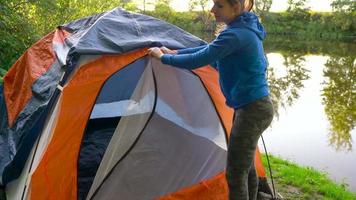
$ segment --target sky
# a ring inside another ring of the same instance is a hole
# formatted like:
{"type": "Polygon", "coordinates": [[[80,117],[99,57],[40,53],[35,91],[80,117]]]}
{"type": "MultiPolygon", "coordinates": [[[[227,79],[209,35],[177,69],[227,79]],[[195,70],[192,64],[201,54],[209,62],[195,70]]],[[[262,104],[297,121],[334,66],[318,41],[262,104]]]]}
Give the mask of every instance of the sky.
{"type": "MultiPolygon", "coordinates": [[[[331,4],[332,0],[309,0],[308,6],[312,9],[310,10],[321,12],[326,12],[331,11],[330,2],[331,4]]],[[[172,0],[172,2],[171,6],[177,11],[184,11],[188,10],[189,0],[172,0]]],[[[287,2],[287,0],[273,0],[273,3],[271,9],[272,12],[278,12],[286,10],[288,5],[287,2]]]]}

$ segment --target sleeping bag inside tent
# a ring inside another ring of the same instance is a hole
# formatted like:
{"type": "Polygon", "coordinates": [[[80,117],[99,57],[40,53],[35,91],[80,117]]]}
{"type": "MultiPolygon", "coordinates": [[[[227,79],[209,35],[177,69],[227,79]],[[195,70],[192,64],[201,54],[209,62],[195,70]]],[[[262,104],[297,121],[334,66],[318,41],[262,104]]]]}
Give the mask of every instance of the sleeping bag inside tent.
{"type": "MultiPolygon", "coordinates": [[[[38,200],[57,199],[131,199],[135,200],[156,199],[227,199],[228,190],[225,178],[225,171],[227,155],[227,143],[232,123],[233,110],[225,105],[225,99],[220,90],[217,70],[209,65],[195,70],[184,70],[165,65],[147,56],[148,47],[163,45],[175,49],[200,46],[207,43],[175,26],[148,16],[129,12],[119,8],[113,10],[62,25],[29,48],[11,68],[4,78],[4,84],[0,88],[0,183],[5,189],[7,199],[34,199],[38,200]]],[[[256,150],[255,165],[260,180],[259,191],[270,193],[265,173],[258,150],[256,150]]]]}

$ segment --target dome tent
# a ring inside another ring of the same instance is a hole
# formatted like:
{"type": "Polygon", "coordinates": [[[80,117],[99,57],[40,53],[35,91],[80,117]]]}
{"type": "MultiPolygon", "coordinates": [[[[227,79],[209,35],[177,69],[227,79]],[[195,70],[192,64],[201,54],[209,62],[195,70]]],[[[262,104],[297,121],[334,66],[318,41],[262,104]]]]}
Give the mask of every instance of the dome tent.
{"type": "MultiPolygon", "coordinates": [[[[147,47],[163,45],[175,49],[198,46],[206,43],[202,40],[172,25],[148,16],[132,13],[118,8],[113,10],[69,23],[59,27],[32,46],[12,67],[4,78],[4,84],[0,89],[0,165],[1,185],[4,185],[8,199],[185,199],[227,199],[227,187],[224,173],[226,162],[228,132],[231,127],[233,111],[225,105],[225,100],[219,89],[218,74],[210,65],[191,71],[166,66],[147,56],[147,47]]],[[[260,180],[260,189],[269,192],[264,170],[258,151],[256,151],[256,167],[260,180]]]]}

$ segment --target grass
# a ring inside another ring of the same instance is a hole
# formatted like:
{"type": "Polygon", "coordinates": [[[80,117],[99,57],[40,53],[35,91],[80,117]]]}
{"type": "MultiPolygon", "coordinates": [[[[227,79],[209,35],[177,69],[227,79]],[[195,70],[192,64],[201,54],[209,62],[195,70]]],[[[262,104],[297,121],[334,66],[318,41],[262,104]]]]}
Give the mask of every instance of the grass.
{"type": "MultiPolygon", "coordinates": [[[[347,184],[338,184],[334,182],[330,179],[326,173],[316,171],[315,169],[308,167],[301,167],[289,161],[283,160],[274,156],[269,155],[273,175],[276,189],[276,191],[282,195],[285,199],[312,200],[316,200],[320,199],[325,200],[356,200],[356,194],[349,191],[347,184]]],[[[267,162],[266,157],[264,154],[262,158],[264,164],[266,167],[266,171],[269,175],[267,168],[267,162]]]]}

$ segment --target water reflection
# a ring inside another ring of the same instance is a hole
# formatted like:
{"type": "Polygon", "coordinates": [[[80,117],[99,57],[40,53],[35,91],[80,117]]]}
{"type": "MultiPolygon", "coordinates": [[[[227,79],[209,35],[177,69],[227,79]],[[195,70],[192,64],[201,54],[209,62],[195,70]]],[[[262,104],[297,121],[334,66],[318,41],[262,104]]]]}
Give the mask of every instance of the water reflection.
{"type": "MultiPolygon", "coordinates": [[[[355,82],[356,72],[356,66],[355,56],[346,56],[330,55],[324,67],[323,74],[324,79],[322,91],[322,103],[324,107],[325,113],[330,125],[329,144],[337,150],[344,150],[348,151],[352,150],[352,138],[351,131],[355,128],[356,120],[356,105],[355,101],[356,97],[356,86],[355,82]]],[[[309,71],[306,67],[310,68],[311,66],[305,66],[305,55],[303,54],[290,52],[292,53],[282,53],[283,61],[283,66],[276,66],[270,65],[268,71],[268,79],[270,84],[271,96],[273,100],[275,108],[276,116],[279,116],[279,112],[281,107],[285,109],[293,104],[293,103],[299,96],[299,92],[304,86],[303,81],[310,79],[309,71]],[[276,73],[281,67],[285,69],[283,75],[278,76],[276,73]]]]}
{"type": "MultiPolygon", "coordinates": [[[[295,162],[302,166],[306,166],[311,167],[329,174],[332,179],[345,185],[349,185],[351,190],[356,192],[356,175],[354,172],[356,165],[356,152],[354,148],[350,151],[346,151],[336,150],[336,146],[329,143],[332,125],[325,110],[326,107],[323,102],[323,91],[326,86],[325,82],[329,83],[329,78],[325,76],[324,72],[326,68],[326,64],[331,58],[330,56],[320,55],[304,55],[305,60],[304,64],[305,68],[309,70],[307,74],[311,77],[306,80],[302,81],[303,87],[298,90],[298,98],[294,99],[291,106],[287,105],[285,109],[279,107],[279,118],[274,120],[271,126],[264,135],[265,142],[270,153],[295,162]]],[[[276,71],[276,75],[280,77],[288,76],[283,64],[284,60],[283,56],[279,53],[268,53],[267,55],[270,61],[270,66],[276,71]]],[[[356,130],[355,128],[346,135],[356,135],[356,130]]],[[[335,103],[334,107],[339,107],[339,103],[335,103]]],[[[259,147],[263,148],[262,143],[259,147]]]]}
{"type": "Polygon", "coordinates": [[[330,56],[330,57],[325,65],[324,76],[328,79],[323,83],[324,87],[322,93],[324,109],[331,126],[330,129],[330,136],[329,141],[338,151],[343,149],[352,150],[352,141],[351,130],[355,127],[356,121],[356,68],[355,55],[342,57],[338,56],[330,56]]]}
{"type": "Polygon", "coordinates": [[[299,97],[298,91],[303,87],[303,81],[310,78],[308,74],[309,71],[304,67],[305,58],[299,54],[282,54],[284,60],[283,64],[284,72],[284,76],[279,76],[275,73],[278,67],[273,66],[269,66],[267,74],[270,87],[271,98],[273,102],[275,109],[275,116],[279,117],[279,110],[281,106],[285,109],[287,105],[288,106],[292,105],[293,101],[299,97]]]}
{"type": "Polygon", "coordinates": [[[354,51],[356,48],[356,44],[319,42],[301,41],[296,41],[290,38],[276,37],[271,37],[265,42],[267,52],[281,52],[284,59],[284,67],[287,69],[284,77],[276,78],[273,72],[275,66],[270,66],[268,77],[271,86],[271,93],[278,111],[281,106],[285,108],[292,105],[293,101],[299,97],[298,91],[303,87],[303,81],[309,79],[308,70],[304,67],[305,56],[309,54],[320,55],[326,55],[329,57],[324,67],[323,73],[324,79],[322,93],[322,103],[324,107],[325,113],[330,125],[329,144],[337,150],[352,150],[352,138],[351,131],[355,128],[356,120],[356,107],[355,103],[356,95],[356,66],[354,51]]]}

